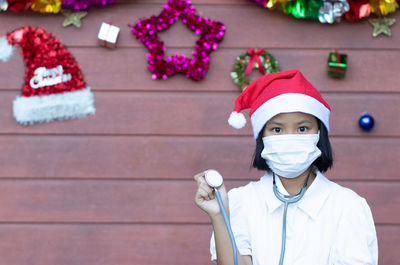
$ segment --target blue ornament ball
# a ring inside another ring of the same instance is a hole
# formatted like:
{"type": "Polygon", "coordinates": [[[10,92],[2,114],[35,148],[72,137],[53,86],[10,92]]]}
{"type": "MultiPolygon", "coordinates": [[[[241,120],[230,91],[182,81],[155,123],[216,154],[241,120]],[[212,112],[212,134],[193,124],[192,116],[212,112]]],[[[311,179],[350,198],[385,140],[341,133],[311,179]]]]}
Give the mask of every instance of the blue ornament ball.
{"type": "Polygon", "coordinates": [[[360,117],[359,122],[359,124],[360,128],[366,131],[370,131],[374,126],[374,120],[372,116],[367,113],[365,113],[360,117]]]}

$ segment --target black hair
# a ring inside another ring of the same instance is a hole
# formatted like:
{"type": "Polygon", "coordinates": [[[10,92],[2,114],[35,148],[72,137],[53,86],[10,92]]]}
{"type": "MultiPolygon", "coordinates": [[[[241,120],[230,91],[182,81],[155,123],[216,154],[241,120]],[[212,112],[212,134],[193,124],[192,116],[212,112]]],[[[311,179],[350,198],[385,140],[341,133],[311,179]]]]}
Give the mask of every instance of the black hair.
{"type": "MultiPolygon", "coordinates": [[[[331,146],[328,136],[328,132],[326,127],[318,118],[317,120],[320,133],[319,142],[318,140],[317,146],[321,151],[321,156],[316,159],[312,164],[317,167],[320,172],[325,172],[332,167],[333,163],[333,158],[331,146]]],[[[265,128],[265,124],[263,128],[258,135],[256,141],[256,146],[253,157],[253,161],[252,166],[260,170],[265,170],[269,172],[271,171],[265,160],[261,157],[261,153],[264,148],[264,145],[262,140],[264,133],[265,128]]]]}

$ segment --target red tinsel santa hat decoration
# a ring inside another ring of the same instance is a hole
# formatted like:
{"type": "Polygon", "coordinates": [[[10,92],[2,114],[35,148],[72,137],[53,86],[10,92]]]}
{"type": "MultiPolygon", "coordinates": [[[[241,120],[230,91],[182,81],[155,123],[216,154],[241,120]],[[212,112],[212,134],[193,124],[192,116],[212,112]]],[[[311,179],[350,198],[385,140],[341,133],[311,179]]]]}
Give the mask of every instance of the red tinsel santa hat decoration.
{"type": "Polygon", "coordinates": [[[40,28],[25,26],[7,34],[6,37],[0,38],[0,60],[6,61],[12,56],[13,46],[21,47],[26,66],[25,83],[22,89],[22,95],[17,97],[14,101],[13,108],[14,116],[18,122],[25,125],[40,122],[48,122],[57,119],[67,119],[81,117],[95,113],[94,98],[90,88],[86,86],[79,66],[69,51],[62,45],[58,39],[54,38],[51,34],[40,28]]]}
{"type": "Polygon", "coordinates": [[[312,115],[319,119],[326,127],[329,132],[329,119],[331,108],[324,100],[320,94],[312,84],[306,80],[299,70],[291,70],[289,71],[268,74],[259,78],[250,84],[238,97],[235,102],[234,110],[231,114],[228,121],[231,126],[237,129],[244,127],[246,123],[246,119],[240,111],[250,108],[250,117],[255,139],[268,121],[275,116],[281,113],[300,112],[312,115]]]}

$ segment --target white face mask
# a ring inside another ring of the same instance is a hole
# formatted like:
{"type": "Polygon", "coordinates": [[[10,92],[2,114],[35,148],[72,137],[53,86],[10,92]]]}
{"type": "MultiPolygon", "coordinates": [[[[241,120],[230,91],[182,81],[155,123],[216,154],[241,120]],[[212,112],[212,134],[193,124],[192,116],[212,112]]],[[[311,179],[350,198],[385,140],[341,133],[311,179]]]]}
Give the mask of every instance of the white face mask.
{"type": "Polygon", "coordinates": [[[285,178],[295,178],[307,170],[312,163],[321,155],[321,151],[317,146],[319,139],[319,134],[295,134],[275,135],[262,138],[265,147],[261,153],[261,157],[265,159],[268,166],[275,174],[285,178]]]}

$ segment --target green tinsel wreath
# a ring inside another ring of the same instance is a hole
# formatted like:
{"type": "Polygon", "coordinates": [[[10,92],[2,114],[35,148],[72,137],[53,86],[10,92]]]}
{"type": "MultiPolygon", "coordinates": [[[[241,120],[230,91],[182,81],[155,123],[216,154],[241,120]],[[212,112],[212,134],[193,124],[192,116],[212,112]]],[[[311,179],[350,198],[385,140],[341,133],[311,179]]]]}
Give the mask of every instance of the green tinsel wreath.
{"type": "Polygon", "coordinates": [[[281,72],[277,61],[271,54],[267,52],[262,49],[255,49],[249,48],[248,50],[236,58],[234,66],[234,71],[230,73],[232,79],[234,83],[240,87],[242,91],[251,83],[245,71],[252,59],[253,63],[251,70],[255,69],[259,69],[260,73],[266,74],[277,72],[281,72]],[[264,71],[264,73],[261,70],[258,62],[261,62],[262,68],[264,71]]]}

